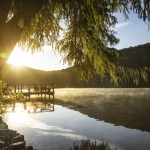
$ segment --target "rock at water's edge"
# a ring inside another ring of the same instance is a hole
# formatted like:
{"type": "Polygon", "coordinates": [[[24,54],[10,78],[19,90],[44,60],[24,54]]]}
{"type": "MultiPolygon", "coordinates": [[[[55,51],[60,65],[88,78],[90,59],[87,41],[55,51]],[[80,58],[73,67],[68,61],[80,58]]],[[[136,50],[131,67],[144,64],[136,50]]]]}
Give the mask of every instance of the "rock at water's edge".
{"type": "Polygon", "coordinates": [[[25,141],[21,142],[23,141],[11,144],[11,148],[12,150],[16,150],[23,149],[25,146],[25,141]]]}

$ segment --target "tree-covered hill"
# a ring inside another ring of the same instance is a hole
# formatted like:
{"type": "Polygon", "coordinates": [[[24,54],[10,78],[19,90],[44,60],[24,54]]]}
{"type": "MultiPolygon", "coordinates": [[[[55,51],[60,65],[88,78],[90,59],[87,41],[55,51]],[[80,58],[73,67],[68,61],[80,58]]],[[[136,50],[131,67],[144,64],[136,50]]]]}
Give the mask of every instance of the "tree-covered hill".
{"type": "MultiPolygon", "coordinates": [[[[57,88],[72,87],[114,87],[114,86],[110,81],[108,76],[102,80],[98,76],[94,78],[89,79],[89,81],[86,81],[80,77],[77,73],[74,72],[72,67],[66,69],[55,71],[47,71],[37,70],[27,67],[25,67],[17,68],[11,65],[9,65],[9,69],[5,80],[8,84],[16,83],[17,84],[21,82],[24,83],[34,83],[35,80],[38,83],[50,83],[55,84],[57,88]]],[[[144,66],[150,67],[150,43],[148,43],[143,45],[139,45],[135,47],[131,47],[123,49],[119,51],[121,55],[118,59],[119,64],[120,64],[126,67],[133,68],[139,68],[146,67],[144,66]]],[[[117,87],[144,87],[150,87],[150,74],[148,83],[145,83],[141,78],[140,84],[136,86],[133,82],[134,81],[120,83],[117,87]]]]}
{"type": "Polygon", "coordinates": [[[147,43],[147,44],[135,46],[136,47],[131,47],[120,50],[121,54],[121,57],[120,55],[118,62],[119,60],[120,64],[126,67],[137,68],[143,68],[141,67],[149,66],[150,68],[150,43],[147,43]]]}

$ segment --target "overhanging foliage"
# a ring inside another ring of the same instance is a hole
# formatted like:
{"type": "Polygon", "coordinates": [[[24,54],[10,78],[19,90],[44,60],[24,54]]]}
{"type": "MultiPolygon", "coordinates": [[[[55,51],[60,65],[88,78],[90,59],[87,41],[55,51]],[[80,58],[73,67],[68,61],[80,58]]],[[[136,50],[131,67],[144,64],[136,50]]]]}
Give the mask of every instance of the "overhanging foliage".
{"type": "Polygon", "coordinates": [[[110,48],[118,43],[120,41],[115,36],[115,32],[113,29],[117,23],[117,19],[113,13],[119,12],[123,13],[126,19],[128,19],[128,15],[132,10],[139,15],[137,16],[141,19],[146,20],[148,16],[150,8],[149,7],[150,1],[148,0],[77,0],[6,0],[1,0],[0,2],[1,6],[6,6],[0,9],[4,11],[0,16],[1,23],[0,30],[0,46],[2,51],[7,53],[8,56],[12,50],[12,48],[18,40],[20,46],[33,51],[31,52],[41,51],[45,44],[50,45],[56,50],[57,50],[64,55],[64,63],[68,62],[71,66],[72,64],[78,72],[87,79],[92,76],[100,75],[102,79],[106,74],[109,74],[112,82],[117,85],[121,80],[128,80],[128,78],[132,78],[136,85],[137,84],[141,75],[146,82],[146,71],[150,70],[147,68],[145,68],[138,70],[137,69],[125,68],[117,63],[117,59],[119,55],[119,51],[113,48],[110,48]],[[13,43],[11,47],[6,46],[6,42],[16,32],[18,33],[16,39],[11,43],[13,43]],[[2,31],[5,27],[8,27],[10,32],[4,30],[4,34],[2,31]],[[6,39],[3,39],[3,34],[10,35],[6,39]],[[63,37],[60,38],[60,34],[63,30],[63,37]],[[63,23],[66,26],[62,26],[62,21],[63,23]],[[5,44],[1,44],[3,40],[5,44]]]}

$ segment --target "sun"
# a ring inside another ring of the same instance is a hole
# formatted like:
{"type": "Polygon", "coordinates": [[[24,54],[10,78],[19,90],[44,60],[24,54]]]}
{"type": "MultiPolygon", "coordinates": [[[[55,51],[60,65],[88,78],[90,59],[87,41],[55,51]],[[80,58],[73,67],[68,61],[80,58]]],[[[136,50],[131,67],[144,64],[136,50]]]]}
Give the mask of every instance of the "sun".
{"type": "Polygon", "coordinates": [[[11,57],[11,55],[9,59],[8,58],[8,63],[12,64],[17,67],[19,67],[24,66],[24,62],[23,59],[20,59],[24,57],[21,57],[19,55],[19,57],[15,55],[16,56],[11,57]]]}
{"type": "Polygon", "coordinates": [[[10,56],[7,61],[7,63],[11,64],[17,67],[19,67],[26,66],[28,61],[29,55],[27,52],[24,52],[16,46],[10,56]]]}
{"type": "Polygon", "coordinates": [[[10,56],[7,62],[8,63],[13,65],[17,67],[27,66],[28,67],[40,70],[52,71],[55,70],[60,70],[68,67],[68,65],[63,63],[62,58],[59,54],[58,52],[54,52],[51,47],[49,47],[45,46],[45,51],[39,52],[33,54],[32,55],[31,50],[27,52],[23,51],[16,45],[16,46],[10,56]]]}

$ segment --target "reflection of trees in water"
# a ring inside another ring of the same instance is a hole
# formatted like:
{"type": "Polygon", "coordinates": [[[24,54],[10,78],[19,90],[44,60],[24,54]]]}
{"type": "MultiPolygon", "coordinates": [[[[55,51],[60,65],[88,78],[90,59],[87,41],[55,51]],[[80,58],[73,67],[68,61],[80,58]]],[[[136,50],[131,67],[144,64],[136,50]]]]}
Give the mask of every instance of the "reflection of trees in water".
{"type": "Polygon", "coordinates": [[[5,105],[1,105],[0,110],[3,110],[0,112],[4,113],[5,111],[5,113],[10,112],[20,112],[27,111],[29,113],[38,113],[47,111],[49,112],[54,111],[54,100],[48,101],[40,100],[42,101],[28,101],[20,103],[12,103],[5,105]]]}
{"type": "Polygon", "coordinates": [[[0,114],[5,114],[7,110],[7,106],[3,107],[4,106],[0,106],[0,114]]]}
{"type": "Polygon", "coordinates": [[[105,122],[113,124],[117,126],[123,126],[128,128],[137,129],[142,131],[146,131],[150,132],[150,115],[149,111],[150,109],[150,105],[149,92],[141,89],[140,88],[138,92],[132,93],[131,94],[130,89],[129,89],[128,93],[121,94],[119,93],[110,93],[108,92],[104,94],[94,95],[94,94],[90,96],[88,94],[83,96],[70,94],[68,100],[66,96],[64,100],[62,96],[62,98],[57,96],[55,100],[55,104],[60,104],[69,108],[80,112],[87,115],[92,118],[94,118],[100,121],[105,121],[105,122]]]}

